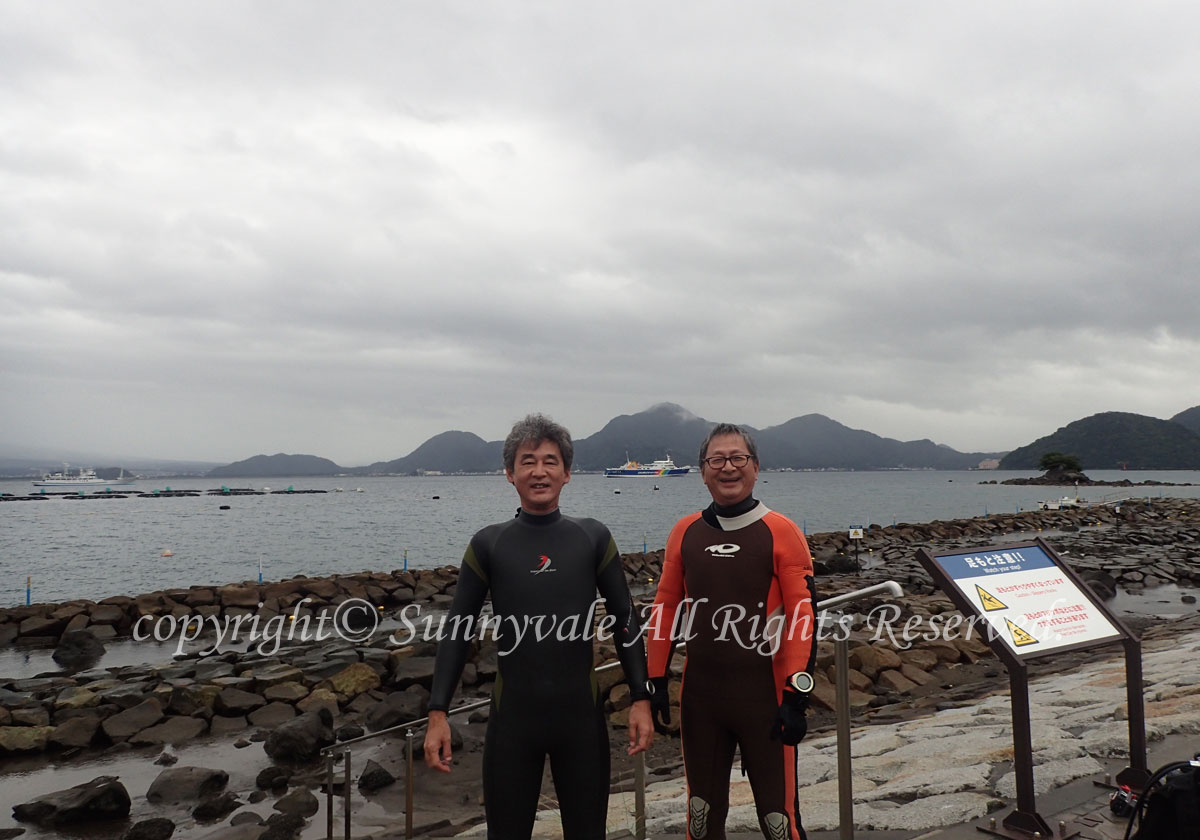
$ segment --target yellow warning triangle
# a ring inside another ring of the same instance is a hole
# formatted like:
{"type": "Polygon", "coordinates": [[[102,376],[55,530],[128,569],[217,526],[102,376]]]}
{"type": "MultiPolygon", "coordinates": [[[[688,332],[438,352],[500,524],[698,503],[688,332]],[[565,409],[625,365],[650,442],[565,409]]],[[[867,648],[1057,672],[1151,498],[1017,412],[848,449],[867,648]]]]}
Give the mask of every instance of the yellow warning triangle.
{"type": "Polygon", "coordinates": [[[1031,645],[1039,643],[1040,641],[1008,619],[1006,617],[1005,620],[1013,640],[1014,645],[1018,647],[1031,645]]]}
{"type": "Polygon", "coordinates": [[[994,611],[1009,608],[1002,602],[993,595],[976,584],[977,593],[981,600],[983,611],[994,611]]]}

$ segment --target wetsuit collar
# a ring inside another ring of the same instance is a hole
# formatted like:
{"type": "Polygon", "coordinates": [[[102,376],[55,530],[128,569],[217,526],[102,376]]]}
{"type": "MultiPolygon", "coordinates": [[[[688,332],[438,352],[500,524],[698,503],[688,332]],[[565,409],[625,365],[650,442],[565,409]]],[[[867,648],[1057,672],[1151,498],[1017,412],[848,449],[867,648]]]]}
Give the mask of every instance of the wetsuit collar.
{"type": "Polygon", "coordinates": [[[516,518],[526,524],[537,526],[546,526],[555,523],[563,516],[558,508],[548,514],[539,514],[531,513],[523,509],[519,509],[517,513],[516,518]]]}
{"type": "Polygon", "coordinates": [[[719,505],[713,501],[711,506],[715,514],[722,517],[736,517],[749,511],[759,503],[751,494],[745,499],[733,505],[727,506],[719,505]]]}
{"type": "Polygon", "coordinates": [[[736,530],[746,526],[762,518],[766,513],[770,512],[768,508],[752,496],[730,506],[717,505],[714,501],[702,513],[702,518],[712,527],[727,531],[736,530]]]}

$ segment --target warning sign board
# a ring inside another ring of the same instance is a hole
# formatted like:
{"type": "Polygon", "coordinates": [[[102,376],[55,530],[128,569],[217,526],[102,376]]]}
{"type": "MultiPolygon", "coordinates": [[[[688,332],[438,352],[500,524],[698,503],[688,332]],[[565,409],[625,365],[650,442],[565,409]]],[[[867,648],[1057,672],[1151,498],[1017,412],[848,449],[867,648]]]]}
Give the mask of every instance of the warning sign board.
{"type": "Polygon", "coordinates": [[[1009,670],[1013,723],[1013,765],[1018,807],[1003,820],[1003,831],[986,831],[1001,837],[1057,836],[1036,810],[1027,659],[1120,641],[1125,648],[1131,766],[1117,776],[1118,784],[1142,787],[1149,778],[1145,760],[1145,721],[1142,694],[1140,650],[1137,637],[1131,634],[1045,541],[1037,538],[1034,542],[979,548],[970,552],[936,555],[924,548],[917,550],[917,560],[939,586],[1009,670]]]}
{"type": "Polygon", "coordinates": [[[1018,657],[1036,656],[1059,648],[1083,646],[1121,639],[1125,634],[1095,602],[1091,593],[1070,574],[1040,545],[1022,545],[931,557],[947,579],[975,609],[985,626],[978,628],[999,639],[1018,657]]]}

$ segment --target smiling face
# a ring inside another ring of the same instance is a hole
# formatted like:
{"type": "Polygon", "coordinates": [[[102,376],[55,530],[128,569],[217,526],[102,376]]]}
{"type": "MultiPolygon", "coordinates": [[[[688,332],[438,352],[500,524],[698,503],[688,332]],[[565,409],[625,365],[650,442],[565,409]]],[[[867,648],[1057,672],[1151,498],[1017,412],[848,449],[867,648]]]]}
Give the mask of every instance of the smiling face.
{"type": "Polygon", "coordinates": [[[523,443],[518,447],[513,468],[505,471],[507,477],[517,490],[523,509],[530,513],[541,514],[550,513],[557,509],[562,488],[570,481],[570,474],[564,465],[562,455],[557,444],[547,439],[536,443],[523,443]]]}
{"type": "MultiPolygon", "coordinates": [[[[714,469],[706,463],[701,463],[701,476],[715,503],[722,506],[729,506],[739,503],[751,495],[759,470],[759,466],[756,460],[752,458],[740,469],[727,460],[721,469],[714,469]]],[[[715,436],[710,442],[705,453],[706,458],[721,456],[750,455],[750,450],[741,434],[728,434],[715,436]]]]}

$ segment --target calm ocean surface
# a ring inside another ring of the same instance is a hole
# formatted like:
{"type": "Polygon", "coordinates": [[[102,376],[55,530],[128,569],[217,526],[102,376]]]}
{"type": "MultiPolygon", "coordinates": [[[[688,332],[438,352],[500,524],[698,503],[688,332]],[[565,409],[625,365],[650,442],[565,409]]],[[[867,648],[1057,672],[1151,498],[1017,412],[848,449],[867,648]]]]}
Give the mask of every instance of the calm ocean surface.
{"type": "MultiPolygon", "coordinates": [[[[142,593],[164,588],[220,584],[257,579],[261,561],[263,580],[402,568],[406,559],[411,568],[458,564],[470,535],[484,525],[510,517],[519,505],[515,492],[502,476],[457,477],[272,479],[238,480],[230,487],[325,489],[327,494],[63,501],[0,502],[0,605],[24,604],[29,575],[33,602],[142,593]]],[[[761,473],[755,495],[813,533],[870,525],[958,518],[1033,508],[1038,500],[1075,494],[1072,489],[979,484],[1032,473],[923,472],[825,472],[761,473]]],[[[565,488],[561,504],[566,514],[595,517],[609,526],[623,552],[662,548],[673,522],[708,503],[708,494],[697,474],[667,479],[615,479],[579,474],[565,488]]],[[[1088,472],[1093,479],[1151,479],[1200,485],[1200,472],[1088,472]]],[[[139,482],[127,490],[210,489],[221,484],[209,478],[139,482]]],[[[1200,486],[1132,488],[1135,497],[1200,496],[1200,486]]],[[[1109,487],[1084,489],[1080,495],[1094,503],[1124,491],[1109,487]]],[[[29,483],[0,482],[0,493],[32,493],[29,483]]]]}

